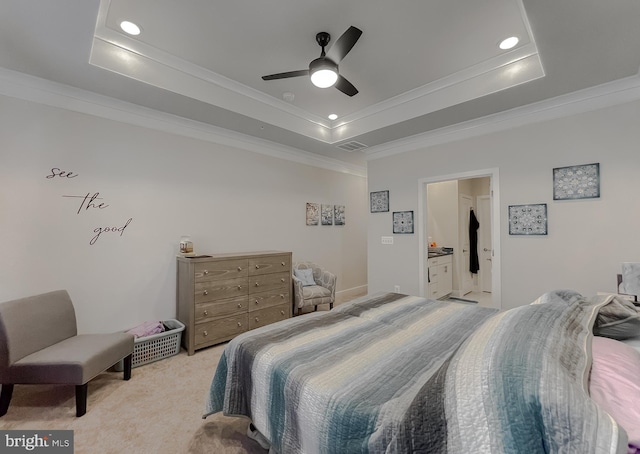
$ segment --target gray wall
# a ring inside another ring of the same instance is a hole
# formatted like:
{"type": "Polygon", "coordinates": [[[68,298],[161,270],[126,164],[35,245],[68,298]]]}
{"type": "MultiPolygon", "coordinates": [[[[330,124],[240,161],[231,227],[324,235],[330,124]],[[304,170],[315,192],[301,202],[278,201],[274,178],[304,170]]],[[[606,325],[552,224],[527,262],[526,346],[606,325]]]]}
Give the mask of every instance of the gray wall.
{"type": "MultiPolygon", "coordinates": [[[[543,292],[559,288],[572,288],[586,295],[615,290],[615,275],[620,272],[620,263],[626,261],[640,261],[640,200],[638,187],[640,128],[640,103],[634,102],[612,107],[430,147],[369,161],[368,166],[369,191],[390,189],[391,211],[418,210],[418,180],[494,168],[499,168],[500,211],[501,283],[502,307],[506,309],[529,303],[543,292]],[[601,198],[572,201],[553,201],[552,169],[556,167],[593,163],[600,163],[601,183],[601,198]],[[507,205],[548,203],[548,235],[535,237],[513,236],[508,235],[507,205]]],[[[419,294],[419,235],[395,235],[394,246],[380,245],[380,235],[391,235],[391,212],[387,216],[369,213],[368,250],[368,270],[369,292],[389,291],[398,283],[404,293],[419,294]]]]}
{"type": "Polygon", "coordinates": [[[212,253],[275,250],[292,251],[294,260],[314,260],[338,274],[338,292],[366,287],[366,225],[368,206],[366,178],[306,165],[208,142],[13,98],[0,96],[0,231],[3,242],[0,266],[0,301],[58,289],[68,289],[75,304],[81,332],[127,329],[146,320],[175,318],[175,260],[181,235],[191,235],[197,253],[212,253]],[[305,226],[305,202],[346,205],[346,226],[305,226]],[[72,179],[52,175],[52,167],[73,173],[72,179]],[[116,228],[116,232],[105,231],[90,245],[99,228],[116,228]],[[91,205],[81,197],[97,195],[91,205]]]}

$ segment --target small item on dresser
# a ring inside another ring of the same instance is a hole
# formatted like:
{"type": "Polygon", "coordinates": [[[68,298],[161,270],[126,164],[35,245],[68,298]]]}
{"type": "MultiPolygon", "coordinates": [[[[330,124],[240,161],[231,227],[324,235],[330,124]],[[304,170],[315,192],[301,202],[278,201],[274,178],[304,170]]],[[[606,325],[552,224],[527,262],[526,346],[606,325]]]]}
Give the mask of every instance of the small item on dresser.
{"type": "Polygon", "coordinates": [[[192,242],[189,236],[182,236],[179,244],[180,248],[180,253],[186,256],[189,255],[194,255],[193,243],[192,242]]]}

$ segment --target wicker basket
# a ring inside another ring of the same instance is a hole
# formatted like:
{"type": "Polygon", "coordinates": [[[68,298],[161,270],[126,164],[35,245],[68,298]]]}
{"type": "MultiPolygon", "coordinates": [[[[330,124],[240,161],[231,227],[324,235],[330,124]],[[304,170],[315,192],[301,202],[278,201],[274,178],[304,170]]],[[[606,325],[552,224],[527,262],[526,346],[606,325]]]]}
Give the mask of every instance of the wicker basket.
{"type": "MultiPolygon", "coordinates": [[[[133,368],[165,358],[176,355],[180,352],[182,331],[186,328],[180,321],[173,319],[162,321],[170,329],[161,333],[143,337],[136,338],[134,342],[134,350],[132,360],[132,366],[133,368]]],[[[122,360],[113,366],[116,371],[124,371],[124,361],[122,360]]]]}

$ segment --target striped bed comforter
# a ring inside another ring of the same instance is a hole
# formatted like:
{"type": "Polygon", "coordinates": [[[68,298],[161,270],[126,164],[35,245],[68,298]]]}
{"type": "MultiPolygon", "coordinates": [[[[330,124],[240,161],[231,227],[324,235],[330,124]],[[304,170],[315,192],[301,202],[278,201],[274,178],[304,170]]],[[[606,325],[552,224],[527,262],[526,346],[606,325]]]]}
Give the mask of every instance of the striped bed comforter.
{"type": "Polygon", "coordinates": [[[587,383],[590,364],[591,327],[601,303],[566,304],[561,293],[553,293],[533,304],[500,313],[474,305],[450,303],[397,294],[379,294],[358,299],[327,312],[317,312],[253,330],[236,337],[226,347],[212,381],[204,417],[217,412],[248,417],[278,453],[521,453],[621,453],[626,452],[626,433],[588,397],[587,383]]]}

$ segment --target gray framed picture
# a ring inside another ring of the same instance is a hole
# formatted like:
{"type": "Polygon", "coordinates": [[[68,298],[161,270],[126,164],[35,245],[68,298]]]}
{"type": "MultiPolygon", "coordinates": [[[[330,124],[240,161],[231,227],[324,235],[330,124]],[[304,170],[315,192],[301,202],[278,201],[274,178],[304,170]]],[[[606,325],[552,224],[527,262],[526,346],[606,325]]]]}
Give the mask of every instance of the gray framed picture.
{"type": "Polygon", "coordinates": [[[370,192],[370,213],[385,212],[389,212],[389,193],[388,189],[383,191],[370,192]]]}
{"type": "Polygon", "coordinates": [[[568,200],[575,199],[596,198],[600,198],[600,180],[599,163],[553,168],[553,200],[568,200]]]}
{"type": "Polygon", "coordinates": [[[321,224],[324,225],[333,225],[333,205],[328,205],[322,204],[321,207],[321,224]]]}
{"type": "Polygon", "coordinates": [[[345,206],[343,205],[334,205],[334,224],[337,225],[345,225],[345,206]]]}
{"type": "Polygon", "coordinates": [[[319,221],[319,204],[315,203],[306,203],[306,225],[318,225],[319,221]]]}
{"type": "Polygon", "coordinates": [[[509,235],[547,235],[547,204],[530,204],[528,205],[511,205],[508,207],[509,231],[509,235]]]}
{"type": "Polygon", "coordinates": [[[393,234],[414,234],[414,226],[413,211],[401,211],[399,212],[393,212],[393,234]]]}

